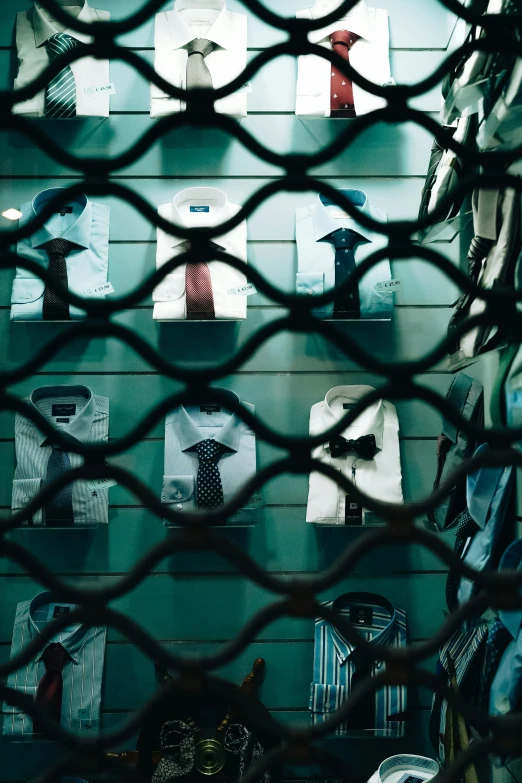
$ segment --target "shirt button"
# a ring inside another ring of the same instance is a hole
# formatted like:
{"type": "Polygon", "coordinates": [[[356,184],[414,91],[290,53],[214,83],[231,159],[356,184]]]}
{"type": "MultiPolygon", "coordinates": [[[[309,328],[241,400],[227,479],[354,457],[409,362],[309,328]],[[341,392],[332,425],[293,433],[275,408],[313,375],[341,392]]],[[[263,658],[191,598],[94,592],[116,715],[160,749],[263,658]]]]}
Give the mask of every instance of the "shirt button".
{"type": "Polygon", "coordinates": [[[30,299],[31,295],[30,293],[26,293],[25,292],[24,297],[26,300],[30,299]]]}
{"type": "Polygon", "coordinates": [[[309,290],[308,293],[309,295],[313,295],[315,293],[311,290],[309,290]]]}
{"type": "Polygon", "coordinates": [[[178,499],[182,497],[182,494],[179,490],[176,494],[176,496],[178,499]]]}
{"type": "Polygon", "coordinates": [[[25,503],[29,502],[29,498],[30,497],[26,496],[23,498],[23,502],[25,503]]]}
{"type": "Polygon", "coordinates": [[[177,504],[176,508],[179,510],[182,510],[183,507],[182,504],[177,504]]]}

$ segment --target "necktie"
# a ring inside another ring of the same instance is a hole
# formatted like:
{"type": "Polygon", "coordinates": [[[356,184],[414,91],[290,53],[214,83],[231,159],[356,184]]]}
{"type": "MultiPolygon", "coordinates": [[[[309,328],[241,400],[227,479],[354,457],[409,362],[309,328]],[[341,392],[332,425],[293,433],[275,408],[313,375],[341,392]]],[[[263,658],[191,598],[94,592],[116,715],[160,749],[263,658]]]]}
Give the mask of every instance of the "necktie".
{"type": "MultiPolygon", "coordinates": [[[[337,289],[356,269],[354,247],[361,239],[360,235],[350,229],[341,228],[331,234],[327,237],[335,247],[335,285],[337,289]]],[[[358,283],[353,282],[342,294],[337,294],[334,300],[334,317],[343,317],[360,318],[360,301],[358,283]]]]}
{"type": "Polygon", "coordinates": [[[339,458],[351,451],[355,451],[358,455],[364,459],[370,460],[374,457],[377,450],[375,435],[366,435],[354,440],[349,440],[340,435],[333,438],[329,443],[330,451],[333,458],[339,458]]]}
{"type": "Polygon", "coordinates": [[[187,262],[185,273],[186,295],[186,316],[188,320],[210,320],[215,319],[215,311],[212,284],[209,268],[207,262],[187,262]]]}
{"type": "MultiPolygon", "coordinates": [[[[75,245],[70,241],[60,238],[56,238],[48,242],[43,246],[47,253],[49,259],[48,272],[59,282],[66,288],[68,287],[68,278],[66,261],[66,257],[75,245]]],[[[70,320],[69,304],[53,291],[46,286],[44,291],[43,306],[43,320],[70,320]]]]}
{"type": "MultiPolygon", "coordinates": [[[[45,710],[49,718],[60,724],[63,688],[63,670],[67,657],[67,653],[61,644],[55,643],[48,646],[45,650],[42,657],[46,667],[46,671],[38,686],[35,703],[40,707],[45,710]]],[[[33,733],[45,733],[45,723],[36,718],[33,727],[33,733]]]]}
{"type": "MultiPolygon", "coordinates": [[[[53,78],[46,88],[45,101],[45,118],[71,118],[76,116],[76,83],[71,67],[68,65],[53,78]]],[[[64,53],[83,44],[79,41],[66,33],[56,33],[45,43],[48,56],[51,63],[64,53]]]]}
{"type": "MultiPolygon", "coordinates": [[[[454,549],[454,553],[461,559],[466,544],[469,538],[477,531],[478,527],[466,509],[458,518],[458,523],[456,531],[456,539],[454,549]]],[[[460,582],[460,574],[450,569],[447,579],[446,588],[446,597],[449,610],[452,611],[458,607],[458,590],[460,582]]]]}
{"type": "Polygon", "coordinates": [[[213,89],[213,82],[211,73],[204,59],[216,48],[216,44],[204,38],[199,38],[190,42],[187,47],[188,55],[186,77],[186,89],[189,90],[200,88],[213,89]]]}
{"type": "Polygon", "coordinates": [[[224,497],[220,473],[217,464],[222,456],[227,451],[226,447],[212,439],[208,439],[197,444],[196,449],[199,459],[199,463],[197,476],[196,503],[199,508],[216,508],[224,503],[224,497]]]}
{"type": "MultiPolygon", "coordinates": [[[[369,729],[375,727],[375,697],[373,693],[370,693],[365,700],[348,719],[346,729],[369,729]]],[[[365,682],[373,673],[373,663],[371,659],[361,653],[357,647],[352,653],[351,660],[354,670],[351,679],[351,691],[353,694],[354,689],[365,682]]]]}
{"type": "MultiPolygon", "coordinates": [[[[72,483],[58,491],[45,507],[45,519],[47,526],[51,522],[60,526],[64,526],[70,524],[74,524],[74,518],[72,500],[72,483]]],[[[49,483],[58,478],[71,469],[71,465],[68,453],[57,447],[54,446],[47,465],[46,482],[49,483]]]]}
{"type": "Polygon", "coordinates": [[[489,700],[491,687],[501,659],[508,645],[512,641],[512,637],[499,618],[495,618],[491,623],[489,627],[485,653],[483,673],[480,680],[479,703],[479,708],[487,712],[489,709],[489,700]]]}
{"type": "MultiPolygon", "coordinates": [[[[352,118],[356,116],[354,102],[352,81],[342,74],[336,66],[332,65],[331,70],[331,117],[344,118],[352,118]]],[[[340,30],[333,32],[330,36],[330,40],[334,51],[340,55],[347,62],[349,62],[349,53],[351,48],[359,38],[359,36],[346,30],[340,30]]]]}

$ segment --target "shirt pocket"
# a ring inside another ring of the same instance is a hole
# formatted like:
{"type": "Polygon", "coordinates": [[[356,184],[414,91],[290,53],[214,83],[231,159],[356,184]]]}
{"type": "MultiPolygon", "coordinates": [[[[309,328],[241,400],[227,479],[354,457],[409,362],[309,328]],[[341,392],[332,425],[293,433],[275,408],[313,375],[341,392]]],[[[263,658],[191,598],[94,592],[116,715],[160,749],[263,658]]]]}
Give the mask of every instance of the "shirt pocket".
{"type": "MultiPolygon", "coordinates": [[[[323,294],[325,291],[325,278],[324,273],[306,272],[298,272],[296,275],[296,292],[303,295],[316,296],[323,294]]],[[[321,315],[325,315],[327,312],[327,305],[321,305],[321,306],[314,308],[312,312],[321,315]]]]}
{"type": "MultiPolygon", "coordinates": [[[[12,500],[12,508],[13,512],[21,510],[34,498],[41,488],[42,482],[42,478],[34,478],[32,479],[17,479],[13,480],[12,500]]],[[[43,509],[39,509],[31,516],[32,524],[39,525],[43,525],[43,509]]],[[[31,524],[26,521],[22,524],[26,525],[31,524]]]]}
{"type": "Polygon", "coordinates": [[[192,475],[176,475],[174,476],[164,475],[162,497],[162,502],[171,506],[175,510],[180,511],[184,511],[195,508],[195,477],[192,475]]]}
{"type": "Polygon", "coordinates": [[[175,274],[167,276],[154,290],[153,295],[153,302],[171,302],[180,299],[185,293],[185,273],[181,274],[175,274]]]}
{"type": "Polygon", "coordinates": [[[45,284],[43,281],[36,278],[15,278],[13,282],[11,298],[11,304],[28,304],[33,303],[43,297],[45,288],[45,284]]]}
{"type": "Polygon", "coordinates": [[[347,690],[346,686],[338,685],[332,685],[316,683],[311,683],[310,702],[309,708],[312,715],[312,722],[321,722],[326,720],[347,700],[347,690]]]}

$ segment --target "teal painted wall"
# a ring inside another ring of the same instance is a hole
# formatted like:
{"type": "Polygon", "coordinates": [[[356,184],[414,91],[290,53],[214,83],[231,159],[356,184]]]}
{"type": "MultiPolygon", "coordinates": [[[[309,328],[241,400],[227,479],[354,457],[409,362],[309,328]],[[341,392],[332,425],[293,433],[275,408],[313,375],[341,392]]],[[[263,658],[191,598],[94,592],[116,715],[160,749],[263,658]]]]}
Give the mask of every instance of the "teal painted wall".
{"type": "MultiPolygon", "coordinates": [[[[214,555],[185,555],[164,561],[135,591],[113,605],[129,613],[159,641],[184,652],[206,653],[235,636],[243,624],[272,598],[214,555]]],[[[255,405],[259,417],[284,432],[306,435],[310,407],[335,384],[382,383],[318,337],[282,333],[260,349],[234,376],[219,382],[255,405]]],[[[141,160],[116,173],[117,180],[137,189],[153,206],[169,200],[177,190],[202,182],[224,189],[237,204],[281,173],[221,134],[183,129],[155,144],[141,160]]],[[[19,531],[12,537],[40,557],[57,574],[85,585],[108,585],[130,570],[143,553],[169,534],[123,487],[111,489],[110,524],[95,531],[19,531]]],[[[24,396],[36,385],[82,382],[111,399],[110,438],[120,439],[151,407],[181,386],[159,376],[127,347],[109,338],[66,347],[32,379],[15,387],[24,396]]],[[[377,126],[340,157],[314,172],[338,187],[360,187],[393,218],[415,218],[432,139],[415,126],[391,127],[377,126]]],[[[305,524],[307,477],[282,477],[267,486],[260,524],[253,530],[224,532],[271,573],[303,575],[327,567],[356,533],[341,529],[317,530],[305,524]]],[[[394,275],[403,282],[392,325],[350,324],[339,327],[382,359],[419,358],[444,336],[456,287],[421,260],[395,264],[394,275]]],[[[443,622],[445,573],[440,561],[420,548],[405,544],[390,551],[373,552],[328,597],[354,588],[381,591],[407,610],[412,641],[429,637],[443,622]]],[[[286,620],[275,623],[223,673],[238,683],[258,655],[266,658],[267,670],[261,698],[281,721],[306,721],[313,647],[311,621],[286,620]]],[[[240,325],[154,324],[150,299],[116,317],[156,347],[165,358],[194,367],[230,358],[258,328],[285,313],[258,294],[249,300],[248,320],[240,325]]],[[[298,150],[314,152],[340,132],[345,123],[298,120],[293,114],[296,67],[288,58],[271,64],[255,77],[244,127],[279,151],[298,150]]],[[[123,63],[113,63],[111,77],[116,86],[110,119],[41,125],[73,153],[115,155],[132,145],[152,124],[148,116],[148,84],[123,63]]],[[[398,83],[416,81],[433,71],[445,56],[456,20],[434,0],[395,0],[381,0],[390,13],[393,75],[398,83]]],[[[280,194],[263,205],[249,221],[249,262],[286,291],[293,291],[295,276],[294,214],[296,205],[308,203],[311,195],[280,194]]],[[[103,727],[115,727],[150,696],[154,688],[152,667],[142,654],[115,633],[109,632],[103,702],[103,727]]],[[[155,230],[130,207],[108,197],[111,208],[110,278],[118,295],[130,291],[155,265],[155,230]]],[[[75,175],[11,132],[2,136],[0,211],[29,199],[42,188],[74,182],[75,175]]],[[[427,494],[433,481],[435,440],[440,431],[440,416],[416,401],[398,403],[405,496],[409,501],[427,494]]],[[[414,693],[412,719],[405,740],[331,740],[328,746],[369,775],[383,758],[401,750],[431,753],[426,734],[430,694],[414,693]]],[[[9,324],[10,274],[0,272],[0,356],[3,367],[18,367],[64,327],[58,325],[9,324]]],[[[8,658],[15,604],[38,593],[40,587],[12,563],[0,559],[0,661],[8,658]]],[[[58,751],[50,743],[0,745],[0,781],[21,781],[33,778],[58,751]]],[[[159,424],[144,441],[113,461],[133,471],[159,494],[163,470],[163,428],[159,424]]],[[[13,416],[0,413],[0,505],[4,514],[9,508],[14,457],[13,416]]],[[[1,0],[3,24],[0,30],[0,87],[6,87],[15,12],[27,6],[27,0],[1,0]]],[[[249,42],[252,54],[284,37],[250,15],[249,42]]],[[[120,40],[152,62],[152,22],[120,40]]],[[[110,10],[115,19],[140,6],[139,0],[97,0],[94,5],[110,10]]],[[[444,395],[452,377],[440,366],[419,379],[444,395]]],[[[437,89],[413,102],[421,110],[435,114],[440,106],[437,89]]],[[[271,8],[290,15],[307,4],[301,0],[269,0],[271,8]]],[[[264,466],[281,456],[275,448],[259,442],[259,465],[264,466]]],[[[459,243],[436,245],[456,265],[459,261],[459,243]]],[[[286,775],[301,777],[311,770],[290,768],[286,775]]],[[[229,0],[229,7],[241,9],[239,1],[229,0]]]]}

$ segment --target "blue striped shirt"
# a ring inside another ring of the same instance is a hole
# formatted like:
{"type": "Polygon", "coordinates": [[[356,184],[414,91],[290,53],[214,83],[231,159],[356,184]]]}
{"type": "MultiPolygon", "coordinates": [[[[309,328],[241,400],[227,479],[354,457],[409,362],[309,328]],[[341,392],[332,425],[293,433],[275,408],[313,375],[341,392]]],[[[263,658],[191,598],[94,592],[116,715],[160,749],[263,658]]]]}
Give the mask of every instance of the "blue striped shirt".
{"type": "MultiPolygon", "coordinates": [[[[101,692],[106,640],[106,627],[75,625],[64,629],[51,638],[49,644],[60,643],[68,654],[63,671],[63,689],[61,719],[61,727],[75,734],[82,733],[94,734],[98,732],[100,723],[101,692]]],[[[21,602],[17,605],[11,649],[11,658],[18,654],[55,616],[76,610],[76,605],[56,601],[51,592],[43,592],[30,601],[21,602]]],[[[35,698],[38,686],[46,671],[45,664],[42,659],[45,648],[30,663],[9,674],[7,686],[35,698]]],[[[4,715],[3,730],[4,735],[32,735],[32,718],[21,711],[19,707],[3,704],[4,715]]]]}
{"type": "MultiPolygon", "coordinates": [[[[318,618],[315,623],[314,665],[310,699],[310,709],[313,723],[323,722],[349,698],[353,674],[356,670],[353,653],[356,649],[332,626],[325,620],[318,618]]],[[[324,604],[355,626],[362,637],[378,646],[405,647],[407,642],[407,631],[406,616],[403,610],[396,608],[384,597],[368,593],[350,593],[324,604]]],[[[402,685],[386,685],[374,694],[374,710],[375,720],[373,726],[361,726],[361,729],[372,731],[375,736],[390,737],[399,737],[404,735],[404,716],[399,716],[406,711],[406,688],[402,685]]],[[[373,675],[380,673],[386,667],[383,662],[375,661],[371,666],[373,675]]],[[[344,721],[334,731],[334,735],[343,735],[351,731],[344,721]]]]}

